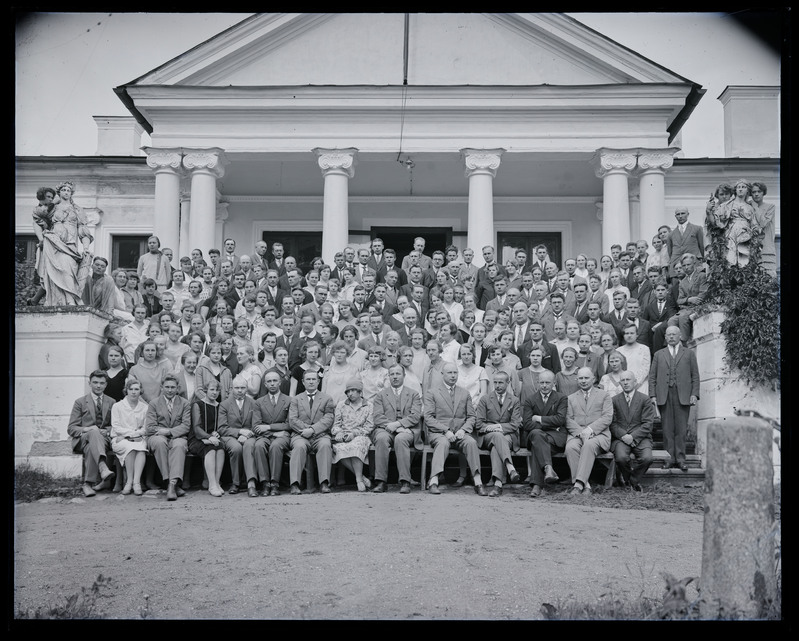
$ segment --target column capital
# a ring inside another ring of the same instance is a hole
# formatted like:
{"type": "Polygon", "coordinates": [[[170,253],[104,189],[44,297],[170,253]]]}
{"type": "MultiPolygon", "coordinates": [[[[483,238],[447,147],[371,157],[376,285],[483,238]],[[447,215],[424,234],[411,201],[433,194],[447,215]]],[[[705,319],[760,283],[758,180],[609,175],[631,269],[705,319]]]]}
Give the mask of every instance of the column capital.
{"type": "Polygon", "coordinates": [[[357,162],[358,148],[335,148],[331,149],[323,148],[315,148],[311,151],[317,156],[317,160],[323,176],[330,174],[346,175],[349,179],[354,176],[354,169],[357,162]]]}
{"type": "Polygon", "coordinates": [[[216,204],[216,222],[220,222],[228,220],[229,216],[229,203],[225,202],[221,202],[216,204]]]}
{"type": "Polygon", "coordinates": [[[147,155],[147,165],[156,172],[161,171],[170,171],[179,175],[181,169],[182,151],[180,148],[163,148],[143,147],[141,148],[147,155]]]}
{"type": "Polygon", "coordinates": [[[592,159],[597,177],[602,178],[611,173],[623,173],[627,174],[635,168],[637,159],[637,149],[618,149],[600,148],[595,153],[592,159]]]}
{"type": "Polygon", "coordinates": [[[193,149],[183,148],[183,165],[186,169],[193,172],[198,171],[203,171],[219,178],[223,177],[225,172],[224,167],[228,162],[223,149],[219,148],[193,149]]]}
{"type": "Polygon", "coordinates": [[[492,178],[496,176],[496,172],[501,162],[501,156],[506,150],[502,148],[486,149],[462,148],[460,152],[465,165],[465,176],[469,177],[474,174],[490,174],[492,178]]]}
{"type": "Polygon", "coordinates": [[[672,166],[675,153],[679,151],[679,147],[669,147],[671,148],[653,149],[649,149],[643,148],[639,149],[638,162],[638,168],[642,173],[655,172],[664,172],[672,166]]]}

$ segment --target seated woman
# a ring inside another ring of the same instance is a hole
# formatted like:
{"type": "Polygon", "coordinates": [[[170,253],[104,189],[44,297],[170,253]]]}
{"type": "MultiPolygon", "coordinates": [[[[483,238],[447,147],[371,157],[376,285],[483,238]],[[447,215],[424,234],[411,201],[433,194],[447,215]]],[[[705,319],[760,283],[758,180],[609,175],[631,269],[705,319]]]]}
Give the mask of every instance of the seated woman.
{"type": "Polygon", "coordinates": [[[99,369],[108,369],[107,351],[113,346],[118,346],[124,349],[124,341],[122,325],[116,322],[109,322],[104,329],[105,343],[101,346],[98,358],[99,369]]]}
{"type": "Polygon", "coordinates": [[[119,346],[111,346],[106,353],[106,359],[108,362],[108,368],[104,370],[108,377],[108,383],[104,393],[118,402],[124,398],[125,394],[125,382],[128,372],[124,358],[123,349],[119,346]]]}
{"type": "Polygon", "coordinates": [[[111,415],[111,440],[112,449],[125,470],[126,482],[121,493],[127,495],[132,492],[139,497],[143,494],[141,483],[141,475],[145,465],[147,448],[145,437],[144,423],[148,408],[148,403],[141,398],[142,385],[135,377],[129,376],[125,382],[125,398],[112,406],[111,415]]]}
{"type": "Polygon", "coordinates": [[[202,400],[196,397],[191,409],[192,415],[192,426],[188,435],[188,451],[197,457],[202,457],[206,476],[208,480],[208,489],[211,496],[220,497],[224,495],[220,482],[225,460],[225,452],[223,444],[217,431],[219,408],[218,401],[221,389],[220,382],[213,377],[207,384],[202,400]]]}
{"type": "Polygon", "coordinates": [[[373,429],[373,408],[372,403],[363,399],[363,383],[357,378],[353,378],[346,385],[345,393],[347,398],[341,401],[336,405],[334,421],[331,431],[333,439],[333,464],[340,462],[355,475],[358,492],[362,492],[371,487],[371,481],[363,476],[363,466],[366,462],[371,442],[369,437],[373,429]]]}

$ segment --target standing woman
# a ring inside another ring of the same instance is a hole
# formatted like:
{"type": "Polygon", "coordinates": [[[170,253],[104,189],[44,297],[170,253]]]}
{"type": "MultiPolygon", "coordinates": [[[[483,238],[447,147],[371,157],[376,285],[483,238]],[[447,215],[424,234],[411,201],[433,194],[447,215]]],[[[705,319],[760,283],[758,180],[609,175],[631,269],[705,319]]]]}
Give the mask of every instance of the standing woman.
{"type": "Polygon", "coordinates": [[[321,390],[323,392],[331,397],[335,403],[345,399],[346,385],[351,379],[359,377],[359,369],[347,361],[347,344],[343,341],[339,340],[334,343],[331,348],[332,359],[330,363],[325,369],[321,390]]]}
{"type": "Polygon", "coordinates": [[[127,271],[127,282],[124,289],[122,291],[125,301],[126,310],[133,313],[136,305],[143,304],[143,297],[139,289],[139,278],[136,271],[127,271]]]}
{"type": "Polygon", "coordinates": [[[125,384],[128,374],[123,351],[121,347],[115,345],[109,348],[106,355],[108,363],[108,368],[104,370],[108,377],[108,382],[104,393],[118,402],[124,398],[125,394],[125,384]]]}
{"type": "Polygon", "coordinates": [[[204,400],[208,387],[212,381],[216,381],[219,385],[219,391],[217,395],[218,402],[223,402],[229,394],[232,383],[232,375],[230,371],[222,362],[222,347],[220,342],[213,341],[209,346],[207,358],[198,367],[195,373],[196,386],[195,391],[196,398],[201,401],[204,400]]]}
{"type": "Polygon", "coordinates": [[[762,182],[753,182],[751,188],[751,196],[754,203],[755,212],[753,224],[753,231],[763,234],[760,264],[772,277],[776,277],[777,267],[775,241],[775,205],[764,203],[764,197],[767,193],[767,186],[762,182]]]}
{"type": "Polygon", "coordinates": [[[275,366],[275,354],[274,354],[277,342],[277,336],[272,332],[268,332],[262,335],[262,343],[258,355],[258,362],[261,368],[262,374],[275,366]]]}
{"type": "MultiPolygon", "coordinates": [[[[587,267],[588,257],[584,254],[577,254],[575,261],[576,263],[575,276],[578,276],[587,280],[589,273],[587,267]]],[[[596,266],[594,261],[594,267],[596,266]]]]}
{"type": "MultiPolygon", "coordinates": [[[[288,367],[288,351],[286,347],[282,346],[275,347],[275,365],[269,371],[277,373],[280,378],[280,391],[282,394],[289,395],[292,380],[291,373],[288,367]]],[[[263,386],[261,390],[261,395],[267,392],[263,386]]]]}
{"type": "Polygon", "coordinates": [[[580,389],[577,379],[578,368],[576,367],[577,351],[572,347],[566,347],[561,354],[561,370],[555,376],[555,386],[557,391],[568,396],[580,389]]]}
{"type": "Polygon", "coordinates": [[[111,440],[112,449],[121,465],[124,466],[127,479],[121,494],[128,495],[132,492],[139,497],[143,494],[141,483],[141,475],[145,465],[147,449],[144,426],[148,405],[141,397],[142,385],[135,377],[128,377],[125,383],[125,398],[112,406],[111,415],[111,440]]]}
{"type": "Polygon", "coordinates": [[[625,293],[628,301],[630,297],[630,289],[621,283],[622,276],[621,272],[618,268],[614,268],[610,271],[604,295],[607,299],[607,310],[614,310],[613,299],[613,294],[618,291],[625,293]]]}
{"type": "Polygon", "coordinates": [[[236,349],[236,357],[239,367],[239,371],[237,376],[242,376],[247,382],[247,394],[250,398],[255,399],[259,392],[262,378],[260,369],[255,362],[255,353],[252,344],[247,344],[236,349]]]}
{"type": "Polygon", "coordinates": [[[112,321],[105,326],[104,335],[106,341],[101,347],[98,356],[99,369],[107,369],[109,364],[107,357],[108,350],[112,347],[119,347],[124,349],[123,338],[123,330],[121,325],[112,321]]]}
{"type": "Polygon", "coordinates": [[[608,370],[601,378],[599,382],[599,387],[613,396],[622,391],[620,377],[623,370],[622,365],[623,356],[614,349],[608,356],[608,370]]]}
{"type": "Polygon", "coordinates": [[[168,373],[172,373],[172,367],[168,360],[158,362],[156,359],[157,349],[155,343],[149,339],[142,344],[142,356],[138,363],[132,367],[128,374],[128,378],[133,377],[139,381],[141,385],[141,396],[143,400],[149,403],[157,399],[161,392],[161,387],[163,376],[168,373]]]}
{"type": "Polygon", "coordinates": [[[611,256],[607,255],[602,255],[600,259],[600,268],[599,275],[602,281],[602,284],[605,285],[608,281],[613,264],[613,260],[611,256]]]}
{"type": "Polygon", "coordinates": [[[123,292],[126,288],[128,280],[128,276],[126,270],[119,268],[112,272],[111,276],[115,285],[113,315],[128,322],[133,321],[132,311],[127,308],[126,298],[123,292]]]}
{"type": "Polygon", "coordinates": [[[368,367],[360,372],[359,376],[362,383],[360,394],[365,400],[371,402],[374,397],[381,391],[389,386],[388,371],[382,364],[384,351],[382,347],[378,346],[372,346],[368,351],[368,367]]]}
{"type": "Polygon", "coordinates": [[[363,476],[363,467],[366,462],[371,442],[369,437],[373,429],[373,409],[372,402],[363,399],[363,385],[360,379],[355,378],[346,383],[346,399],[339,401],[335,409],[334,421],[331,431],[333,439],[333,456],[332,463],[340,462],[355,475],[358,492],[363,492],[372,485],[369,479],[363,476]]]}
{"type": "Polygon", "coordinates": [[[468,343],[460,344],[458,366],[458,384],[466,389],[469,393],[475,407],[481,396],[488,393],[488,377],[483,367],[474,363],[474,349],[472,345],[468,343]]]}
{"type": "Polygon", "coordinates": [[[340,337],[347,347],[347,362],[352,365],[358,372],[366,366],[367,356],[367,352],[361,348],[357,347],[358,331],[356,327],[352,325],[346,325],[341,331],[340,337]]]}
{"type": "Polygon", "coordinates": [[[324,384],[324,368],[319,359],[321,347],[316,341],[309,340],[301,347],[300,354],[302,362],[294,367],[291,372],[292,379],[290,387],[289,396],[295,396],[305,391],[303,379],[304,373],[309,370],[317,372],[322,385],[324,384]]]}
{"type": "MultiPolygon", "coordinates": [[[[604,352],[600,355],[601,363],[600,371],[608,371],[609,367],[609,357],[611,353],[615,351],[618,346],[616,333],[603,333],[600,339],[600,346],[604,352]]],[[[627,368],[626,358],[618,352],[615,352],[622,357],[622,370],[627,368]]]]}
{"type": "Polygon", "coordinates": [[[522,400],[527,396],[534,394],[539,390],[539,379],[541,372],[550,371],[542,366],[543,357],[544,355],[541,347],[532,347],[529,354],[530,365],[519,372],[521,384],[521,388],[520,399],[522,400]]]}
{"type": "Polygon", "coordinates": [[[187,351],[181,357],[181,366],[180,370],[175,372],[178,382],[178,394],[187,400],[190,404],[193,402],[197,388],[198,381],[196,373],[199,359],[195,353],[191,351],[187,351]]]}
{"type": "Polygon", "coordinates": [[[246,346],[252,347],[251,338],[251,323],[244,317],[240,317],[235,322],[233,339],[235,348],[246,346]]]}
{"type": "Polygon", "coordinates": [[[203,458],[205,472],[208,479],[209,492],[212,496],[219,497],[223,496],[225,492],[221,489],[220,480],[225,460],[225,450],[217,431],[219,408],[218,400],[221,389],[220,382],[212,378],[208,383],[202,399],[197,397],[191,408],[192,416],[192,427],[188,435],[188,449],[190,453],[203,458]]]}

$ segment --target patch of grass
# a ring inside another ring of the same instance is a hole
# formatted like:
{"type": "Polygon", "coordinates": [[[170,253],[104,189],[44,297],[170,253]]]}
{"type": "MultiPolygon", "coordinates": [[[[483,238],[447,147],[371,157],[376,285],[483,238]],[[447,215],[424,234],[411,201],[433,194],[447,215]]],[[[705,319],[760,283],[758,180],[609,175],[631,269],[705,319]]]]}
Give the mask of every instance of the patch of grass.
{"type": "Polygon", "coordinates": [[[72,477],[58,477],[43,469],[32,466],[27,462],[15,468],[15,500],[29,502],[49,497],[72,497],[79,494],[81,486],[81,479],[72,477]]]}
{"type": "Polygon", "coordinates": [[[38,607],[34,609],[21,610],[16,612],[15,619],[95,619],[104,618],[97,605],[97,601],[99,597],[104,595],[114,587],[113,580],[100,574],[89,588],[83,587],[80,591],[66,598],[63,604],[38,607]]]}

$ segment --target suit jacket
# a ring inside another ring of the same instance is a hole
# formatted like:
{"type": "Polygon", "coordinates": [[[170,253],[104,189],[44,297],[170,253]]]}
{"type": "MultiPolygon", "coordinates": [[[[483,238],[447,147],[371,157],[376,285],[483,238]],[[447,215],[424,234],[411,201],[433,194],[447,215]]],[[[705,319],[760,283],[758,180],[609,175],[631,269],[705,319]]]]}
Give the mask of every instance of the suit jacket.
{"type": "MultiPolygon", "coordinates": [[[[603,334],[605,333],[616,334],[616,328],[612,325],[600,319],[597,324],[600,328],[603,334]]],[[[589,333],[592,326],[590,319],[581,325],[581,333],[589,333]]]]}
{"type": "Polygon", "coordinates": [[[471,434],[474,428],[476,418],[470,394],[462,387],[456,385],[454,403],[445,385],[441,384],[426,390],[424,394],[424,427],[427,433],[444,434],[447,430],[454,432],[460,429],[467,433],[471,434]]]}
{"type": "Polygon", "coordinates": [[[625,434],[631,434],[634,446],[641,446],[645,439],[651,447],[651,433],[656,415],[654,403],[644,394],[634,390],[628,407],[624,391],[612,397],[613,411],[613,417],[610,428],[613,441],[611,446],[612,450],[625,434]]]}
{"type": "Polygon", "coordinates": [[[628,317],[625,309],[622,314],[622,319],[619,321],[614,307],[601,319],[612,326],[620,345],[622,343],[623,329],[628,323],[628,317]]]}
{"type": "Polygon", "coordinates": [[[570,435],[576,437],[587,427],[591,428],[595,434],[603,440],[602,445],[604,450],[608,450],[610,443],[609,427],[613,417],[613,406],[610,394],[603,390],[595,387],[590,390],[589,398],[586,403],[582,389],[568,396],[568,403],[566,427],[570,435]]]}
{"type": "MultiPolygon", "coordinates": [[[[542,366],[556,374],[561,370],[560,356],[556,347],[544,339],[541,344],[544,354],[542,362],[542,366]]],[[[532,340],[530,339],[523,344],[521,350],[517,350],[522,368],[529,367],[530,363],[529,358],[530,351],[532,348],[532,340]]]]}
{"type": "Polygon", "coordinates": [[[224,252],[220,257],[220,263],[227,261],[231,261],[233,265],[233,270],[234,274],[240,262],[240,256],[235,254],[229,256],[224,252]]]}
{"type": "Polygon", "coordinates": [[[240,430],[245,429],[252,430],[254,424],[253,419],[255,407],[255,401],[247,396],[243,400],[242,410],[239,410],[237,403],[232,393],[219,405],[219,422],[217,426],[217,430],[221,436],[225,436],[238,438],[240,430]]]}
{"type": "Polygon", "coordinates": [[[371,331],[367,337],[358,341],[357,346],[367,352],[372,347],[376,346],[385,347],[386,334],[391,330],[390,326],[384,324],[379,335],[380,339],[380,343],[376,343],[374,335],[371,331]]]}
{"type": "Polygon", "coordinates": [[[656,299],[653,299],[642,312],[641,316],[650,323],[650,327],[666,321],[677,313],[677,308],[673,301],[667,295],[662,312],[658,312],[658,303],[656,299]]]}
{"type": "MultiPolygon", "coordinates": [[[[75,400],[70,416],[67,431],[72,440],[72,444],[73,452],[81,452],[77,449],[80,443],[83,427],[96,426],[96,409],[93,396],[88,394],[75,400]]],[[[115,402],[113,398],[103,394],[102,399],[102,423],[100,429],[104,429],[110,432],[111,426],[111,409],[115,402]]]]}
{"type": "Polygon", "coordinates": [[[421,422],[422,412],[421,399],[418,393],[406,386],[402,387],[398,404],[393,388],[389,387],[384,388],[372,399],[373,407],[373,419],[375,428],[385,428],[388,423],[400,420],[401,426],[412,430],[414,437],[414,447],[419,450],[423,449],[421,422]]]}
{"type": "Polygon", "coordinates": [[[285,263],[285,259],[283,259],[279,267],[274,259],[268,262],[268,268],[273,269],[277,271],[279,277],[285,275],[286,271],[285,263]]]}
{"type": "Polygon", "coordinates": [[[407,284],[408,280],[408,276],[405,271],[395,264],[394,266],[390,268],[386,265],[382,272],[378,272],[377,283],[385,283],[385,276],[388,271],[395,271],[398,277],[396,285],[397,289],[403,285],[407,284]]]}
{"type": "Polygon", "coordinates": [[[573,300],[570,307],[564,309],[564,312],[573,317],[582,325],[589,321],[588,312],[588,300],[586,299],[582,304],[578,313],[577,309],[580,304],[575,300],[573,300]]]}
{"type": "MultiPolygon", "coordinates": [[[[355,274],[354,279],[359,283],[363,282],[362,272],[364,266],[359,262],[354,264],[355,270],[355,274]]],[[[374,271],[369,265],[367,260],[366,268],[374,271]]],[[[375,283],[378,281],[375,277],[375,283]]]]}
{"type": "Polygon", "coordinates": [[[594,384],[597,385],[605,372],[601,356],[594,352],[589,350],[586,356],[582,356],[579,352],[575,363],[577,368],[586,367],[591,369],[595,377],[594,384]]]}
{"type": "MultiPolygon", "coordinates": [[[[324,348],[321,337],[318,332],[310,338],[296,334],[291,337],[291,343],[288,349],[288,365],[290,370],[302,362],[301,353],[302,346],[309,340],[317,342],[322,347],[324,348]]],[[[276,346],[286,347],[286,338],[285,335],[277,338],[276,346]]]]}
{"type": "Polygon", "coordinates": [[[486,424],[500,424],[502,428],[502,433],[511,437],[511,450],[519,450],[519,431],[522,425],[522,419],[519,398],[515,396],[508,390],[505,394],[501,407],[496,392],[481,396],[475,409],[475,426],[477,430],[476,438],[478,447],[482,447],[486,424]]]}
{"type": "Polygon", "coordinates": [[[506,294],[504,297],[504,302],[500,303],[498,295],[485,303],[484,311],[496,311],[504,305],[509,305],[509,304],[506,294]]]}
{"type": "Polygon", "coordinates": [[[700,384],[698,366],[695,353],[679,344],[676,357],[672,358],[668,346],[656,352],[650,366],[649,381],[649,397],[656,397],[658,405],[665,405],[669,388],[669,382],[671,378],[677,390],[679,403],[686,406],[690,405],[690,395],[699,398],[700,384]],[[673,376],[670,376],[670,371],[673,367],[673,376]]]}
{"type": "Polygon", "coordinates": [[[490,301],[494,299],[496,296],[492,281],[486,277],[485,279],[478,282],[475,287],[475,298],[477,307],[486,311],[486,307],[490,301]]]}
{"type": "Polygon", "coordinates": [[[385,260],[385,255],[381,253],[379,261],[376,258],[375,254],[371,253],[366,265],[376,272],[378,283],[380,278],[381,274],[384,276],[387,268],[385,260]]]}
{"type": "Polygon", "coordinates": [[[636,298],[638,300],[642,308],[648,301],[650,295],[654,295],[652,284],[647,278],[641,284],[634,283],[633,287],[630,287],[630,293],[632,298],[636,298]]]}
{"type": "Polygon", "coordinates": [[[279,392],[276,405],[272,405],[271,399],[269,394],[260,397],[254,401],[254,405],[252,423],[252,427],[263,426],[267,426],[270,431],[269,437],[273,436],[275,432],[285,431],[289,431],[288,417],[291,399],[291,397],[279,392]]]}
{"type": "Polygon", "coordinates": [[[382,309],[377,309],[377,302],[372,295],[371,299],[367,299],[367,306],[373,308],[379,312],[383,318],[384,323],[388,324],[390,318],[399,310],[396,306],[386,300],[383,302],[382,309]]]}
{"type": "Polygon", "coordinates": [[[329,434],[334,421],[335,413],[335,404],[330,396],[317,390],[314,400],[313,408],[310,408],[308,393],[302,392],[291,399],[289,411],[289,426],[294,434],[298,435],[307,428],[313,428],[316,437],[325,434],[329,434]]]}
{"type": "Polygon", "coordinates": [[[680,309],[689,308],[693,308],[697,304],[688,303],[688,298],[693,297],[701,298],[700,303],[706,297],[708,286],[706,274],[695,270],[690,276],[686,275],[680,282],[677,304],[680,309]]]}
{"type": "Polygon", "coordinates": [[[162,311],[162,307],[160,303],[160,299],[154,295],[153,298],[153,302],[149,301],[146,295],[142,294],[143,303],[147,309],[146,317],[149,318],[156,314],[160,313],[162,311]]]}
{"type": "MultiPolygon", "coordinates": [[[[548,307],[540,318],[539,320],[543,326],[544,336],[547,341],[551,341],[555,338],[554,329],[555,318],[551,307],[548,307]]],[[[565,323],[569,321],[575,320],[572,316],[568,315],[564,310],[559,318],[565,323]]]]}
{"type": "MultiPolygon", "coordinates": [[[[423,270],[422,279],[423,284],[430,289],[437,286],[437,273],[432,266],[428,269],[424,271],[423,270]]],[[[454,285],[455,281],[449,275],[445,267],[442,266],[439,270],[444,272],[447,276],[446,284],[454,285]]]]}
{"type": "Polygon", "coordinates": [[[672,230],[666,240],[666,245],[670,256],[669,269],[669,275],[673,277],[675,275],[674,266],[681,258],[686,253],[693,253],[700,260],[704,259],[704,239],[702,227],[688,222],[686,225],[685,235],[681,233],[678,226],[672,230]]]}
{"type": "MultiPolygon", "coordinates": [[[[432,266],[432,258],[426,254],[422,254],[418,263],[421,268],[423,272],[428,269],[432,266]]],[[[403,258],[401,265],[401,269],[407,273],[411,266],[410,259],[408,255],[403,258]]]]}
{"type": "MultiPolygon", "coordinates": [[[[638,324],[638,333],[637,342],[647,346],[651,351],[652,343],[652,332],[650,323],[646,320],[642,319],[639,313],[638,324]]],[[[619,340],[619,344],[623,345],[623,330],[621,335],[617,334],[619,340]]]]}
{"type": "Polygon", "coordinates": [[[276,308],[279,312],[281,309],[282,302],[285,297],[290,295],[290,292],[277,286],[275,295],[273,296],[268,286],[265,286],[260,289],[260,291],[264,291],[267,295],[267,299],[268,303],[276,308]]]}
{"type": "Polygon", "coordinates": [[[608,298],[604,294],[604,290],[600,288],[597,292],[591,292],[589,289],[587,300],[589,302],[596,302],[600,304],[600,317],[603,317],[609,310],[609,306],[610,306],[608,298]]]}
{"type": "Polygon", "coordinates": [[[302,305],[300,309],[298,314],[300,318],[307,313],[309,313],[313,315],[316,323],[321,319],[320,311],[315,301],[311,301],[313,302],[302,305]]]}
{"type": "Polygon", "coordinates": [[[557,446],[564,447],[567,435],[566,423],[568,404],[568,397],[560,392],[553,390],[545,403],[540,391],[525,396],[521,404],[522,416],[522,444],[526,446],[531,430],[538,428],[550,433],[555,438],[557,446]],[[536,415],[541,416],[541,422],[533,422],[532,417],[536,415]]]}
{"type": "Polygon", "coordinates": [[[153,401],[149,405],[145,419],[145,433],[147,437],[155,435],[158,429],[165,428],[169,429],[171,433],[169,438],[186,438],[191,427],[191,420],[190,403],[185,399],[176,395],[173,400],[173,410],[170,420],[166,398],[162,393],[153,401]]]}

